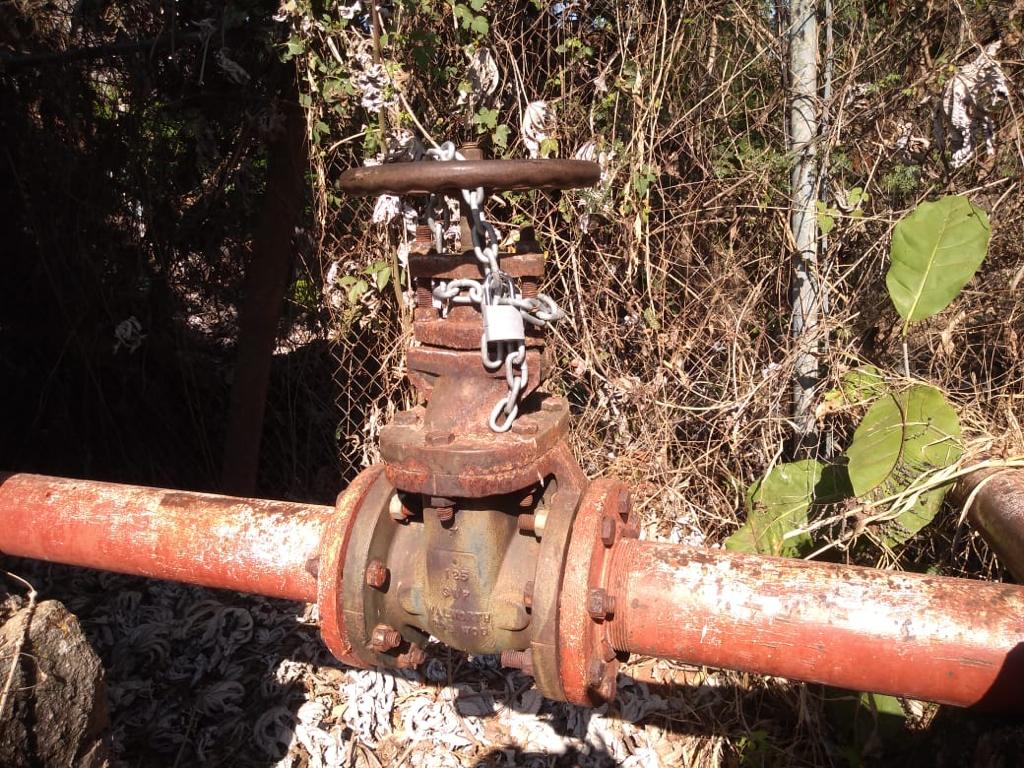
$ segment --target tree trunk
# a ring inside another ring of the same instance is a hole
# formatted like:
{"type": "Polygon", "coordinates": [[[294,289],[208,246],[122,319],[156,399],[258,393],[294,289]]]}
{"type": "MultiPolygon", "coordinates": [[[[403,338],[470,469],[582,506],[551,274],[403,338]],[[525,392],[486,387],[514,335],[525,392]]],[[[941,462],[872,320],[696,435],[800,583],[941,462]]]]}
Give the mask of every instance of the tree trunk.
{"type": "Polygon", "coordinates": [[[818,35],[815,0],[790,0],[789,66],[790,70],[789,147],[794,160],[791,176],[791,207],[790,224],[794,248],[791,293],[791,331],[796,353],[793,387],[792,416],[798,452],[812,447],[815,441],[814,395],[819,379],[819,336],[818,327],[821,298],[817,253],[816,191],[817,159],[816,139],[818,130],[817,63],[818,35]]]}
{"type": "Polygon", "coordinates": [[[281,306],[289,282],[293,233],[300,222],[304,207],[307,160],[304,113],[298,104],[295,80],[291,77],[279,105],[285,116],[284,132],[270,145],[268,179],[259,222],[254,238],[252,259],[246,274],[244,293],[239,314],[239,335],[234,379],[232,388],[222,469],[222,491],[227,494],[250,496],[255,494],[269,377],[281,306]]]}

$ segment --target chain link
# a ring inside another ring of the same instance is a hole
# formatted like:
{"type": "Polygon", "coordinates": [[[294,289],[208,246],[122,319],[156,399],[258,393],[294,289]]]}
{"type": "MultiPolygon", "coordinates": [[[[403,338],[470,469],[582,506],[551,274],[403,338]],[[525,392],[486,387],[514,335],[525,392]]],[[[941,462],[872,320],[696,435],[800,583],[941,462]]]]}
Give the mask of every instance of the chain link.
{"type": "MultiPolygon", "coordinates": [[[[499,239],[495,228],[485,218],[482,209],[485,197],[483,187],[460,190],[467,209],[474,254],[484,268],[485,280],[459,279],[439,283],[432,291],[435,300],[452,304],[485,306],[508,305],[516,308],[525,322],[537,327],[543,327],[564,317],[564,313],[548,295],[540,294],[531,298],[523,298],[511,276],[501,271],[498,262],[499,239]]],[[[518,414],[519,398],[527,386],[528,374],[525,340],[488,342],[485,330],[481,337],[481,360],[486,369],[493,372],[504,366],[508,393],[496,403],[490,415],[489,424],[492,431],[499,433],[509,430],[518,414]],[[490,346],[494,346],[497,357],[491,357],[490,346]]],[[[431,194],[427,208],[427,220],[433,234],[437,253],[444,253],[444,231],[450,223],[448,207],[442,196],[431,194]],[[435,217],[443,210],[443,221],[435,217]]],[[[427,155],[439,161],[464,160],[452,142],[446,142],[437,148],[427,150],[427,155]]]]}

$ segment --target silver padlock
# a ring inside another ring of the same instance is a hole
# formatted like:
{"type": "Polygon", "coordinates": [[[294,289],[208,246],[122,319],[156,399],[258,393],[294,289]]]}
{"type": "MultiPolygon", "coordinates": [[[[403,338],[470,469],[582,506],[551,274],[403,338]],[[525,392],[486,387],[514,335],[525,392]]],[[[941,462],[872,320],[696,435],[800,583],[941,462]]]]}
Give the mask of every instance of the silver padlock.
{"type": "Polygon", "coordinates": [[[522,316],[516,307],[505,304],[492,305],[484,304],[482,308],[484,331],[484,336],[486,343],[504,342],[523,342],[525,338],[525,328],[522,316]]]}

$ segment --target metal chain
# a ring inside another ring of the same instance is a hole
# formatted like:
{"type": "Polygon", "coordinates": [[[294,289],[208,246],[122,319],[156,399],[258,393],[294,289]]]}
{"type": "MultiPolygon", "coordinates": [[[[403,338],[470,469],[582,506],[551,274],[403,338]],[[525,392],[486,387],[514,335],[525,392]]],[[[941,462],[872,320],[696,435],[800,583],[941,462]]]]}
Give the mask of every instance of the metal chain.
{"type": "MultiPolygon", "coordinates": [[[[540,293],[534,298],[523,298],[510,275],[501,271],[498,262],[499,241],[496,230],[486,219],[482,210],[485,190],[478,188],[460,190],[467,209],[474,253],[484,268],[485,280],[458,279],[438,284],[433,290],[435,300],[457,304],[489,305],[508,305],[517,308],[524,321],[536,327],[543,327],[563,317],[564,313],[549,296],[540,293]]],[[[495,342],[497,357],[491,358],[486,332],[481,336],[481,360],[487,370],[495,371],[504,366],[509,393],[496,403],[490,415],[489,424],[492,431],[499,433],[509,430],[518,414],[518,401],[527,384],[528,374],[525,340],[495,342]]],[[[447,206],[439,195],[432,194],[428,202],[427,219],[434,236],[436,251],[441,254],[444,250],[444,230],[450,222],[447,206]],[[434,217],[442,208],[444,212],[443,222],[434,217]]],[[[452,142],[446,142],[437,148],[427,150],[427,155],[439,161],[464,160],[452,142]]]]}

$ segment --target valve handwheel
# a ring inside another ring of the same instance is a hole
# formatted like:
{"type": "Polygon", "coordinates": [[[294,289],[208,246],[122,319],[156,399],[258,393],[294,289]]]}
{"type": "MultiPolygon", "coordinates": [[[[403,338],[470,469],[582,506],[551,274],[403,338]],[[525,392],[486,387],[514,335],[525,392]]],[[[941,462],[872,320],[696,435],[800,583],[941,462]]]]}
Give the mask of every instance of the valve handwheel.
{"type": "Polygon", "coordinates": [[[486,160],[467,159],[446,161],[406,161],[366,167],[351,168],[341,175],[339,185],[342,190],[353,195],[391,194],[395,195],[426,194],[442,192],[456,193],[460,190],[482,187],[494,191],[512,191],[568,189],[593,186],[600,179],[600,166],[594,162],[571,159],[542,159],[486,160]]]}

